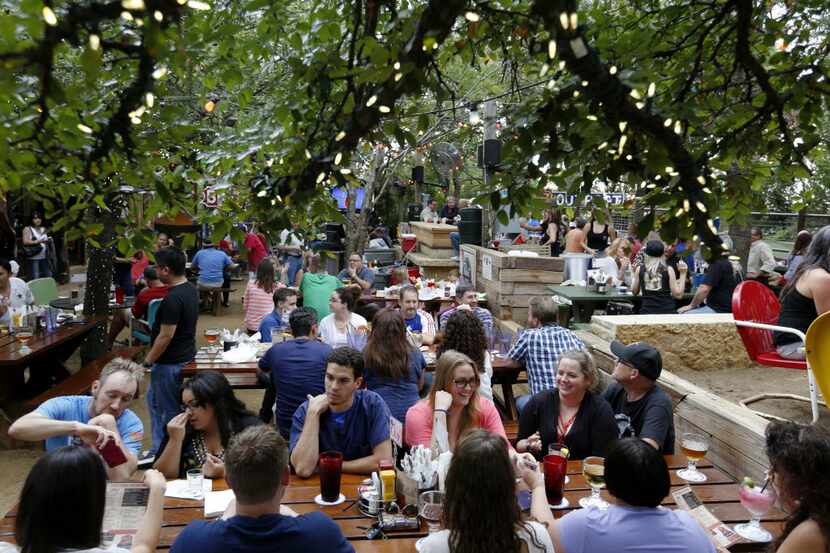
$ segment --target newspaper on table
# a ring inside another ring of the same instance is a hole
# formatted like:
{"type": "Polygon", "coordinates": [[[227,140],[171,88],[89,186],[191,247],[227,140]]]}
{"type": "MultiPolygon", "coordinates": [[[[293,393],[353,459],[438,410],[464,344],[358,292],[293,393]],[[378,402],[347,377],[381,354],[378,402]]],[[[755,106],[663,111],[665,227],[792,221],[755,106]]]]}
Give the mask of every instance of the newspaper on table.
{"type": "Polygon", "coordinates": [[[149,488],[141,482],[109,482],[107,486],[102,533],[102,544],[106,547],[113,545],[127,549],[131,548],[133,536],[137,533],[148,504],[149,494],[149,488]]]}
{"type": "Polygon", "coordinates": [[[728,547],[740,540],[740,536],[714,516],[705,506],[690,487],[686,486],[671,493],[678,507],[689,512],[707,532],[711,540],[719,551],[727,551],[728,547]]]}

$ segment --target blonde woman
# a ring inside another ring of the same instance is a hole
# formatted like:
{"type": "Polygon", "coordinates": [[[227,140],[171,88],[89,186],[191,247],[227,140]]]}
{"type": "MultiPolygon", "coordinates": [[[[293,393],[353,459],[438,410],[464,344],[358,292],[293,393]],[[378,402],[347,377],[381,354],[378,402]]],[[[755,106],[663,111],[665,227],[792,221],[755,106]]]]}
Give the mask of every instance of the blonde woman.
{"type": "Polygon", "coordinates": [[[677,312],[676,300],[682,298],[685,286],[685,282],[688,270],[686,264],[680,260],[677,265],[679,273],[677,275],[672,267],[668,266],[664,257],[665,247],[661,241],[653,240],[647,243],[644,249],[644,263],[635,267],[631,287],[631,291],[636,295],[642,292],[642,301],[640,314],[673,314],[677,312]]]}
{"type": "Polygon", "coordinates": [[[622,282],[629,286],[632,280],[629,271],[630,264],[628,258],[631,251],[631,243],[625,238],[616,238],[605,251],[604,255],[596,257],[592,263],[592,269],[599,269],[615,278],[615,282],[622,282]]]}

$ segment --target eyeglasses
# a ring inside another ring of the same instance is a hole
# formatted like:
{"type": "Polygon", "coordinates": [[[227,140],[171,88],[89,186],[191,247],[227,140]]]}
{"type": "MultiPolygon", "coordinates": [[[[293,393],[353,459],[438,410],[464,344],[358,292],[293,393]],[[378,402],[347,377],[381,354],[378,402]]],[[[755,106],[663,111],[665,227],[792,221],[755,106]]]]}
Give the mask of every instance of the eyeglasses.
{"type": "Polygon", "coordinates": [[[187,403],[183,403],[181,406],[181,409],[183,412],[188,410],[192,411],[203,406],[202,405],[201,403],[195,400],[192,401],[187,403]]]}
{"type": "Polygon", "coordinates": [[[625,366],[631,369],[637,369],[633,365],[619,358],[615,359],[615,364],[620,364],[625,366]]]}
{"type": "Polygon", "coordinates": [[[460,389],[464,389],[468,387],[470,388],[474,388],[479,384],[478,378],[474,378],[467,379],[455,379],[453,382],[456,388],[460,389]]]}

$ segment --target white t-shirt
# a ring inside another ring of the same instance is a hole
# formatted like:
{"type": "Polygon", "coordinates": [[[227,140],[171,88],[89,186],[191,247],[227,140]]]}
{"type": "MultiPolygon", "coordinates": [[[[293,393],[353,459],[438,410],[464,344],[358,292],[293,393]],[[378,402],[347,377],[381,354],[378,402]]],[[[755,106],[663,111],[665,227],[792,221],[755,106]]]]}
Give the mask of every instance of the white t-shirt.
{"type": "Polygon", "coordinates": [[[18,309],[24,306],[34,304],[34,299],[32,293],[25,281],[16,277],[10,277],[10,298],[4,298],[0,294],[0,298],[7,301],[9,309],[0,317],[0,322],[8,322],[10,318],[11,308],[18,309]]]}
{"type": "MultiPolygon", "coordinates": [[[[528,553],[555,553],[554,547],[547,529],[540,523],[533,521],[525,523],[530,526],[534,534],[535,540],[531,538],[526,526],[522,526],[517,532],[518,537],[524,541],[527,545],[528,553]]],[[[450,551],[448,542],[450,531],[445,529],[429,535],[421,544],[420,549],[420,553],[449,553],[450,551]]]]}
{"type": "Polygon", "coordinates": [[[358,328],[368,326],[366,319],[360,315],[352,313],[346,332],[340,333],[336,327],[335,316],[332,312],[321,320],[319,324],[319,337],[325,343],[334,348],[350,345],[348,339],[348,333],[356,333],[358,328]]]}
{"type": "MultiPolygon", "coordinates": [[[[95,548],[79,550],[81,549],[72,549],[60,550],[61,552],[72,553],[130,553],[130,550],[118,547],[105,548],[97,547],[95,548]]],[[[19,553],[19,548],[15,545],[8,543],[0,542],[0,553],[19,553]]]]}
{"type": "Polygon", "coordinates": [[[302,235],[298,232],[293,231],[289,229],[284,229],[280,234],[280,243],[285,246],[302,247],[303,245],[302,235]]]}

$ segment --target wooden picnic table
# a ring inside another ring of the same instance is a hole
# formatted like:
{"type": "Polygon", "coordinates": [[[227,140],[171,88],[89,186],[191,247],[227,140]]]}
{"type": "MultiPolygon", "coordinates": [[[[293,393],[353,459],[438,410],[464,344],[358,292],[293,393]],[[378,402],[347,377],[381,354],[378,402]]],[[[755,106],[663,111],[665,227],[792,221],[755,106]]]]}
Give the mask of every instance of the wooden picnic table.
{"type": "MultiPolygon", "coordinates": [[[[621,293],[614,287],[610,287],[608,291],[603,294],[592,291],[584,286],[573,286],[549,285],[547,289],[554,294],[569,299],[573,305],[571,310],[575,324],[588,323],[594,310],[604,306],[611,301],[628,301],[638,304],[642,301],[642,296],[633,294],[629,292],[621,293]]],[[[697,289],[684,293],[683,298],[678,301],[681,306],[690,302],[697,289]]]]}
{"type": "MultiPolygon", "coordinates": [[[[347,499],[340,505],[323,507],[314,503],[314,497],[320,492],[318,476],[303,479],[293,475],[282,502],[300,514],[321,511],[331,517],[358,552],[392,553],[414,551],[415,540],[427,534],[426,525],[422,522],[419,531],[387,532],[387,539],[370,541],[366,537],[366,531],[375,520],[360,513],[356,504],[357,488],[364,480],[364,476],[343,474],[341,481],[341,492],[347,499]]],[[[710,480],[703,483],[689,483],[676,476],[677,470],[686,467],[686,458],[681,455],[666,455],[666,460],[670,470],[672,491],[689,485],[714,515],[729,526],[749,520],[749,514],[740,504],[738,496],[738,483],[724,472],[704,460],[698,465],[710,480]]],[[[192,500],[165,498],[163,521],[159,550],[167,549],[190,521],[204,519],[203,500],[192,500]]],[[[569,482],[565,486],[564,497],[568,499],[570,507],[552,512],[558,518],[578,507],[578,499],[590,495],[590,489],[581,473],[582,461],[568,461],[569,482]]],[[[774,507],[762,520],[762,525],[774,535],[781,533],[786,515],[774,507]]],[[[15,507],[0,522],[0,540],[14,542],[15,507]]],[[[741,541],[732,547],[732,551],[762,551],[762,544],[741,541]]],[[[213,491],[228,489],[224,480],[213,480],[213,491]]],[[[662,502],[668,509],[676,506],[670,493],[662,502]]],[[[602,490],[602,496],[608,500],[607,490],[602,490]]]]}
{"type": "MultiPolygon", "coordinates": [[[[89,317],[82,317],[79,322],[62,324],[53,332],[32,337],[27,344],[31,351],[21,351],[23,344],[17,341],[12,333],[0,336],[0,387],[0,397],[4,400],[21,396],[24,388],[24,370],[28,367],[30,371],[30,388],[34,388],[39,384],[46,385],[49,376],[54,376],[58,381],[70,375],[64,363],[97,325],[106,323],[108,317],[101,315],[89,317]]],[[[43,390],[31,389],[30,392],[37,393],[43,390]]]]}

